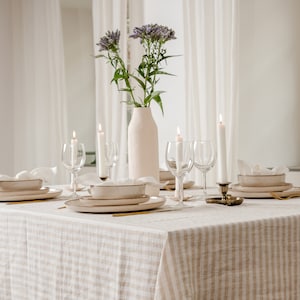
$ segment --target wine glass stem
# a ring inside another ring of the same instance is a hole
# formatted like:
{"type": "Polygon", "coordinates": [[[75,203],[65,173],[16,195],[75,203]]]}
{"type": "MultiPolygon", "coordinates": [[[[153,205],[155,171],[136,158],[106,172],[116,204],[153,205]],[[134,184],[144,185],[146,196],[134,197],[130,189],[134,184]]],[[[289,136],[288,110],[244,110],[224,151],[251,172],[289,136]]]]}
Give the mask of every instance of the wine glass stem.
{"type": "Polygon", "coordinates": [[[73,197],[77,196],[76,195],[77,183],[77,172],[72,171],[72,183],[73,193],[73,197]]]}
{"type": "Polygon", "coordinates": [[[112,175],[112,166],[108,166],[108,177],[111,181],[112,177],[111,178],[112,175]]]}
{"type": "Polygon", "coordinates": [[[177,179],[178,196],[179,204],[182,205],[183,205],[184,194],[183,191],[183,176],[178,176],[177,179]]]}
{"type": "Polygon", "coordinates": [[[206,173],[204,170],[202,173],[203,190],[203,192],[206,196],[207,193],[207,189],[206,178],[206,173]]]}

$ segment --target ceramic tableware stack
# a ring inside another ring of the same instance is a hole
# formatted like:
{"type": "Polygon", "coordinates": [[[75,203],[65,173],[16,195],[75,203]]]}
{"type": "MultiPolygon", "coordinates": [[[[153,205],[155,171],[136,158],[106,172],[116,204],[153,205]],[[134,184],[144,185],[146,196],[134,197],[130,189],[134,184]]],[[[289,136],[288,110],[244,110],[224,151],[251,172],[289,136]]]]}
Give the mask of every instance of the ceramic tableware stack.
{"type": "Polygon", "coordinates": [[[75,211],[82,212],[101,213],[127,212],[132,211],[139,211],[157,208],[161,206],[165,203],[165,199],[162,197],[151,197],[145,194],[146,183],[132,183],[128,184],[106,183],[108,184],[91,185],[89,191],[90,195],[79,199],[66,201],[66,206],[75,211]]]}
{"type": "Polygon", "coordinates": [[[20,201],[40,199],[46,199],[53,198],[57,196],[61,193],[61,190],[51,189],[47,187],[43,187],[43,179],[7,179],[5,180],[0,180],[0,201],[3,202],[16,201],[20,201]]]}
{"type": "Polygon", "coordinates": [[[271,198],[273,197],[272,193],[282,192],[290,190],[294,187],[291,183],[286,182],[286,176],[283,172],[282,174],[260,174],[242,175],[238,175],[238,183],[231,186],[232,193],[234,196],[238,196],[248,198],[271,198]]]}

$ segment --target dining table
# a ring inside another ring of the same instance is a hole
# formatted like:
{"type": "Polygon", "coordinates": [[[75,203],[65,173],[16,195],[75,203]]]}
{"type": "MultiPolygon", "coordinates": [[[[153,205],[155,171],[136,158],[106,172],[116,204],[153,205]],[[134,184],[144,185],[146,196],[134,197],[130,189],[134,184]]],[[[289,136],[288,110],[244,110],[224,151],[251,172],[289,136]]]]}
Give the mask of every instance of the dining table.
{"type": "MultiPolygon", "coordinates": [[[[246,300],[293,300],[300,299],[300,198],[281,200],[270,198],[245,199],[241,205],[229,206],[206,202],[200,189],[194,188],[184,191],[192,197],[184,202],[186,206],[182,209],[172,209],[168,211],[151,210],[143,213],[119,215],[108,213],[82,213],[74,211],[64,205],[69,192],[62,186],[64,192],[56,198],[33,201],[0,202],[0,300],[45,300],[49,299],[80,300],[112,299],[141,300],[153,299],[176,300],[198,299],[203,300],[229,299],[246,300]]],[[[159,197],[166,197],[166,205],[171,207],[177,203],[172,199],[173,191],[161,191],[159,197]]],[[[214,189],[208,189],[209,193],[219,193],[214,189]]],[[[80,191],[80,195],[85,195],[88,191],[80,191]]]]}

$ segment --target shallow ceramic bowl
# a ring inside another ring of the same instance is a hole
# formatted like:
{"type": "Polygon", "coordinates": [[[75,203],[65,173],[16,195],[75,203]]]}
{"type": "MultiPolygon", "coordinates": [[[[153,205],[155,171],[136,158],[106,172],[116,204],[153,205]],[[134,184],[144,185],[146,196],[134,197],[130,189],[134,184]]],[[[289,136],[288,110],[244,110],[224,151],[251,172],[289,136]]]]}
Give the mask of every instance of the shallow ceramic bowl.
{"type": "Polygon", "coordinates": [[[262,187],[273,186],[277,186],[281,185],[285,183],[285,174],[278,174],[274,175],[238,175],[238,179],[239,183],[240,186],[251,187],[262,187]]]}
{"type": "Polygon", "coordinates": [[[33,190],[37,190],[41,189],[43,181],[42,179],[31,179],[27,180],[6,180],[0,181],[0,191],[20,191],[33,190]]]}
{"type": "Polygon", "coordinates": [[[174,176],[170,171],[166,170],[160,170],[159,174],[160,180],[161,181],[166,181],[171,180],[176,178],[174,176]]]}
{"type": "Polygon", "coordinates": [[[90,193],[93,199],[125,199],[141,197],[145,195],[145,190],[146,184],[144,183],[140,183],[142,184],[135,184],[113,185],[92,185],[90,188],[90,193]]]}

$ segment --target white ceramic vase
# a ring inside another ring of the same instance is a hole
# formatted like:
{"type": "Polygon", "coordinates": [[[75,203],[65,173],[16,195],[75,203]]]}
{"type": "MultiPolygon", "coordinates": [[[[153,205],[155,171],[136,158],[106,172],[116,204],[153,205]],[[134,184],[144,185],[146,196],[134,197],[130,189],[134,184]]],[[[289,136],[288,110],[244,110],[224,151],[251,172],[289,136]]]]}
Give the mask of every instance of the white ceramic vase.
{"type": "Polygon", "coordinates": [[[157,126],[153,118],[151,110],[149,107],[142,107],[140,108],[134,108],[128,128],[128,164],[129,178],[136,179],[143,177],[153,177],[159,183],[159,164],[158,133],[157,126]]]}

